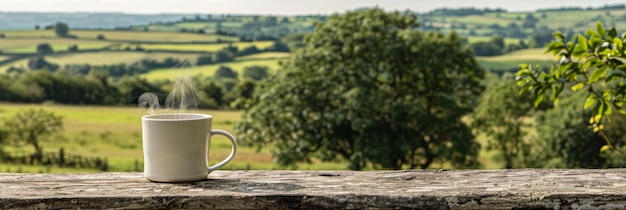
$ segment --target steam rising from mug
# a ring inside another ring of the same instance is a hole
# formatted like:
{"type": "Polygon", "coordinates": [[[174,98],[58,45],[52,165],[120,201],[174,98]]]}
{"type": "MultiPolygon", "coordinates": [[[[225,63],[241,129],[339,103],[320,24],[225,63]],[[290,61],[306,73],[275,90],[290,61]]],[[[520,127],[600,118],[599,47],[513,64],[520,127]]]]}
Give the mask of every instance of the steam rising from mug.
{"type": "MultiPolygon", "coordinates": [[[[147,92],[142,94],[138,99],[138,104],[139,108],[148,107],[148,114],[154,114],[161,111],[168,112],[176,112],[183,113],[189,110],[198,111],[198,95],[195,89],[190,75],[186,74],[184,75],[178,75],[174,82],[172,91],[168,95],[165,100],[165,110],[161,110],[160,101],[158,97],[155,93],[147,92]]],[[[188,61],[183,64],[183,67],[188,66],[186,65],[190,62],[188,61]]],[[[176,71],[179,73],[181,71],[176,71]]]]}

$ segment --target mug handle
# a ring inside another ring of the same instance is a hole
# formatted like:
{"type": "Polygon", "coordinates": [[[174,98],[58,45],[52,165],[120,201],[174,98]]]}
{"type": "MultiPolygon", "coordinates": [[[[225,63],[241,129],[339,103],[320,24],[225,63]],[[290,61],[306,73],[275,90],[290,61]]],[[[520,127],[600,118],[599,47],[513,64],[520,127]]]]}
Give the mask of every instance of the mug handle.
{"type": "Polygon", "coordinates": [[[212,166],[208,167],[208,172],[214,171],[215,170],[223,166],[232,160],[236,152],[237,143],[236,142],[235,138],[229,133],[223,130],[219,130],[215,129],[217,130],[211,130],[210,138],[206,140],[210,140],[213,135],[222,135],[226,137],[231,141],[232,147],[230,155],[227,158],[220,162],[212,166]]]}

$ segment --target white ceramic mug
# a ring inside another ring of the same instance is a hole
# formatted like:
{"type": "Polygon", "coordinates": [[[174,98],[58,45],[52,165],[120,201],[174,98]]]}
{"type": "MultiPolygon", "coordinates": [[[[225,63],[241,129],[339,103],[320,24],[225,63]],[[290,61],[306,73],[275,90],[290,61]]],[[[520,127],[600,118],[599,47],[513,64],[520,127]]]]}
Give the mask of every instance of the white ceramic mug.
{"type": "Polygon", "coordinates": [[[212,116],[206,114],[184,113],[177,114],[159,114],[147,115],[142,117],[142,129],[144,161],[144,177],[152,181],[159,182],[183,182],[205,180],[210,172],[219,168],[231,161],[235,154],[236,150],[236,139],[229,133],[222,130],[211,130],[212,116]],[[231,141],[232,145],[232,149],[230,155],[218,164],[209,167],[207,159],[209,155],[211,136],[216,134],[223,135],[231,141]]]}

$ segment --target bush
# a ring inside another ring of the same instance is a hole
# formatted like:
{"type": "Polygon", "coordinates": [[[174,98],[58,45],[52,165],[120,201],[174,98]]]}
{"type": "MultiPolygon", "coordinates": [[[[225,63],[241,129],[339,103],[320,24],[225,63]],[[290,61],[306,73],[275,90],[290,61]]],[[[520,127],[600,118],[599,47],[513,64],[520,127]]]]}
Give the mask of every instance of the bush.
{"type": "Polygon", "coordinates": [[[226,66],[220,66],[216,72],[214,73],[213,78],[217,80],[224,78],[238,79],[238,75],[237,72],[226,66]]]}
{"type": "Polygon", "coordinates": [[[256,81],[259,81],[267,77],[268,75],[269,68],[266,66],[262,66],[254,65],[252,66],[248,66],[244,68],[243,73],[243,77],[252,79],[256,81]]]}

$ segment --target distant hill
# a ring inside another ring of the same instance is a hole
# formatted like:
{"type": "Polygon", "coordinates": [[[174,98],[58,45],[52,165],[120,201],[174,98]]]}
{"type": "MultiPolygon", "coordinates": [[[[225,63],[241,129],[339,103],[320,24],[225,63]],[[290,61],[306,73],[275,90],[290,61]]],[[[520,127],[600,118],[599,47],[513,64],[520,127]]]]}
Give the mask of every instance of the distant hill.
{"type": "MultiPolygon", "coordinates": [[[[0,30],[18,30],[33,29],[37,24],[42,28],[48,25],[51,25],[59,21],[66,23],[73,28],[94,29],[113,29],[117,27],[128,27],[134,25],[143,25],[152,23],[176,21],[185,18],[195,18],[197,14],[153,14],[147,15],[116,13],[47,13],[25,12],[0,12],[0,30]]],[[[201,17],[206,18],[208,14],[200,14],[201,17]]]]}

